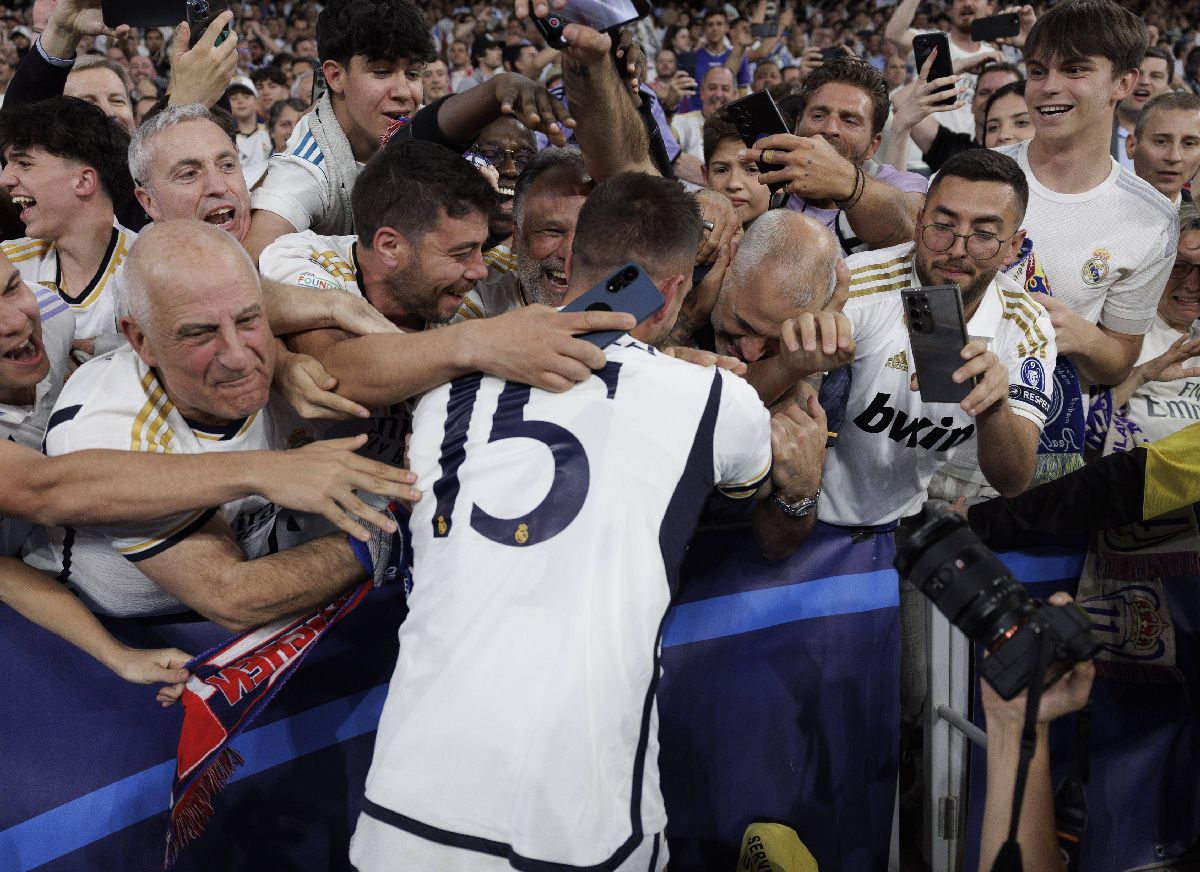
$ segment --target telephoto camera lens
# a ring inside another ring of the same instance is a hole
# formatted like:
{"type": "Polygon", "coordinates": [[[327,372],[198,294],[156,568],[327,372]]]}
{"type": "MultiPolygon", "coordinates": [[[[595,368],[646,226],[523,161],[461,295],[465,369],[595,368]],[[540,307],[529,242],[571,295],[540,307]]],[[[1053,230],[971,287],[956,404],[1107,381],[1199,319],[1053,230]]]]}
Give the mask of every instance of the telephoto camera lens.
{"type": "Polygon", "coordinates": [[[985,646],[991,655],[981,662],[980,672],[1003,698],[1010,699],[1028,685],[1042,635],[1049,635],[1053,648],[1049,684],[1075,665],[1095,655],[1102,647],[1091,632],[1088,615],[1075,603],[1054,607],[1031,597],[993,552],[984,545],[959,516],[949,511],[926,507],[919,527],[897,552],[894,564],[901,575],[911,580],[955,626],[970,639],[985,646]]]}
{"type": "Polygon", "coordinates": [[[621,272],[621,277],[625,284],[631,283],[638,278],[638,270],[633,267],[628,267],[621,272]]]}

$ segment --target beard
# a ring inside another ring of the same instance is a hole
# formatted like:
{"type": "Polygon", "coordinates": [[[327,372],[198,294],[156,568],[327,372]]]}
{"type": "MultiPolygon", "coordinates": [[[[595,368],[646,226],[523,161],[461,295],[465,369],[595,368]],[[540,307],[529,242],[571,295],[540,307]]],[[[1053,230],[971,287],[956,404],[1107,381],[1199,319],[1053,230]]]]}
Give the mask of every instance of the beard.
{"type": "Polygon", "coordinates": [[[433,286],[424,274],[413,269],[403,274],[403,278],[394,277],[387,283],[389,295],[394,307],[394,311],[383,312],[388,317],[395,315],[416,317],[428,324],[445,324],[450,322],[457,312],[457,308],[447,313],[441,312],[441,304],[445,296],[449,294],[464,296],[474,287],[473,282],[461,281],[451,286],[433,286]]]}
{"type": "Polygon", "coordinates": [[[957,284],[960,289],[964,311],[972,309],[982,296],[996,275],[997,270],[982,270],[966,256],[960,258],[951,256],[946,252],[936,253],[927,251],[918,243],[916,265],[917,276],[922,285],[957,284]],[[933,275],[933,269],[951,269],[967,273],[971,278],[965,279],[960,277],[939,279],[933,275]]]}
{"type": "Polygon", "coordinates": [[[539,259],[534,259],[528,256],[521,245],[516,245],[514,251],[517,261],[517,272],[520,285],[528,302],[532,304],[540,304],[555,308],[562,305],[567,289],[565,283],[561,288],[556,288],[548,276],[548,272],[554,270],[565,272],[565,260],[554,255],[539,259]]]}

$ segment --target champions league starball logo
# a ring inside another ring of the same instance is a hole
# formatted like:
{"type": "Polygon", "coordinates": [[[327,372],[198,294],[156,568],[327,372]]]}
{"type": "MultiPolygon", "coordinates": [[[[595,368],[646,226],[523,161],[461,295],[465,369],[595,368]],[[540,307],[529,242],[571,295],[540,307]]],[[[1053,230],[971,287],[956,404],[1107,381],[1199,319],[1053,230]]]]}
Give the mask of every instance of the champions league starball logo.
{"type": "Polygon", "coordinates": [[[1021,377],[1024,383],[1038,391],[1044,391],[1046,384],[1045,370],[1040,362],[1033,358],[1028,358],[1022,363],[1021,370],[1021,377]]]}

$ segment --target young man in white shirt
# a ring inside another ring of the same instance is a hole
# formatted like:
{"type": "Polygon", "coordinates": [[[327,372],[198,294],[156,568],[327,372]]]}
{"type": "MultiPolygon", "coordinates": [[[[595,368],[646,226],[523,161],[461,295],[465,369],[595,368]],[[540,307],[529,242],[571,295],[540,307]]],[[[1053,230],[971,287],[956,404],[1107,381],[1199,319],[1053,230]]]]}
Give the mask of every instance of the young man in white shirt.
{"type": "Polygon", "coordinates": [[[1174,259],[1178,233],[1174,208],[1155,188],[1120,167],[1108,154],[1114,107],[1134,89],[1147,38],[1145,26],[1134,14],[1111,0],[1064,0],[1037,20],[1025,45],[1028,73],[1026,98],[1035,128],[1035,139],[1003,148],[1024,170],[1031,190],[1025,225],[1054,296],[1043,301],[1052,318],[1060,353],[1070,356],[1084,380],[1103,385],[1123,382],[1137,358],[1174,259]]]}

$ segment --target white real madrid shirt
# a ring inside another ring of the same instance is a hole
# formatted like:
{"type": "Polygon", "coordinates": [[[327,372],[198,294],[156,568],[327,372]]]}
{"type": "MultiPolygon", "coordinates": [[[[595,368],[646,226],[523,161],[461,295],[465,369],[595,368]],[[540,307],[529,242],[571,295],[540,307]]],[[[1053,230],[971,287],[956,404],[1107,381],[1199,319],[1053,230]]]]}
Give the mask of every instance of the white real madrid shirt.
{"type": "MultiPolygon", "coordinates": [[[[365,299],[356,253],[357,236],[322,236],[310,230],[281,236],[260,254],[259,266],[263,277],[280,283],[336,292],[346,292],[365,299]]],[[[406,402],[372,410],[372,418],[367,421],[348,421],[322,428],[323,439],[368,433],[368,442],[358,453],[400,467],[404,462],[405,438],[409,429],[411,415],[406,402]]]]}
{"type": "MultiPolygon", "coordinates": [[[[54,292],[42,287],[33,287],[33,291],[39,307],[42,332],[42,344],[49,363],[49,373],[36,385],[34,402],[31,406],[0,404],[0,438],[40,451],[53,408],[67,376],[70,349],[75,331],[73,314],[67,304],[54,292]]],[[[19,519],[0,517],[0,556],[15,556],[36,525],[19,519]]]]}
{"type": "MultiPolygon", "coordinates": [[[[1125,417],[1140,428],[1138,443],[1156,441],[1200,420],[1200,378],[1188,378],[1169,381],[1149,381],[1139,387],[1130,399],[1125,417]]],[[[1185,334],[1173,328],[1156,314],[1151,329],[1146,335],[1141,353],[1136,365],[1141,365],[1169,350],[1170,346],[1185,334]]],[[[1188,335],[1193,339],[1200,337],[1200,322],[1193,322],[1188,335]]],[[[1200,366],[1200,355],[1181,362],[1187,368],[1200,366]]]]}
{"type": "MultiPolygon", "coordinates": [[[[60,394],[46,434],[45,450],[49,457],[92,448],[159,453],[198,453],[282,449],[308,440],[305,426],[283,399],[273,397],[265,408],[218,431],[186,421],[167,396],[156,376],[128,346],[85,363],[74,373],[60,394]]],[[[93,611],[122,617],[181,612],[187,608],[137,569],[138,562],[165,551],[203,526],[216,513],[229,524],[245,555],[252,559],[270,552],[278,507],[260,496],[252,496],[211,509],[167,517],[149,523],[102,527],[50,528],[50,543],[27,557],[28,562],[67,581],[93,611]]]]}
{"type": "Polygon", "coordinates": [[[1143,335],[1149,328],[1174,261],[1178,237],[1178,215],[1171,203],[1149,184],[1112,161],[1110,174],[1100,185],[1080,194],[1063,194],[1048,189],[1038,181],[1028,162],[1028,141],[997,150],[1015,159],[1025,174],[1030,188],[1028,206],[1023,224],[1035,244],[1052,293],[1086,321],[1126,335],[1143,335]]]}
{"type": "MultiPolygon", "coordinates": [[[[844,422],[836,442],[826,455],[818,519],[847,527],[890,523],[920,510],[931,476],[962,446],[975,441],[976,422],[955,403],[927,403],[908,385],[915,368],[903,311],[901,289],[921,285],[915,271],[913,242],[899,246],[850,256],[846,262],[851,274],[850,296],[844,311],[850,320],[857,347],[844,422]]],[[[1013,413],[1034,423],[1040,432],[1052,405],[1053,371],[1057,354],[1050,318],[1042,306],[1016,282],[998,273],[967,324],[969,336],[990,339],[990,347],[1009,371],[1009,404],[1013,413]]]]}
{"type": "Polygon", "coordinates": [[[138,235],[114,221],[110,242],[99,268],[86,287],[78,289],[68,288],[64,285],[55,244],[51,241],[26,238],[3,243],[3,251],[23,279],[30,287],[41,286],[58,294],[74,311],[77,338],[89,338],[117,333],[117,300],[121,266],[138,235]]]}
{"type": "Polygon", "coordinates": [[[426,393],[416,408],[410,460],[424,496],[413,512],[414,587],[400,635],[400,653],[380,723],[365,795],[403,829],[433,831],[447,858],[438,868],[472,869],[470,837],[503,844],[521,859],[582,867],[617,868],[624,849],[665,827],[665,812],[658,781],[655,694],[661,627],[686,542],[714,484],[733,497],[750,497],[770,472],[770,416],[746,382],[724,371],[684,365],[626,336],[607,349],[608,366],[566,393],[554,394],[476,374],[426,393]]]}

